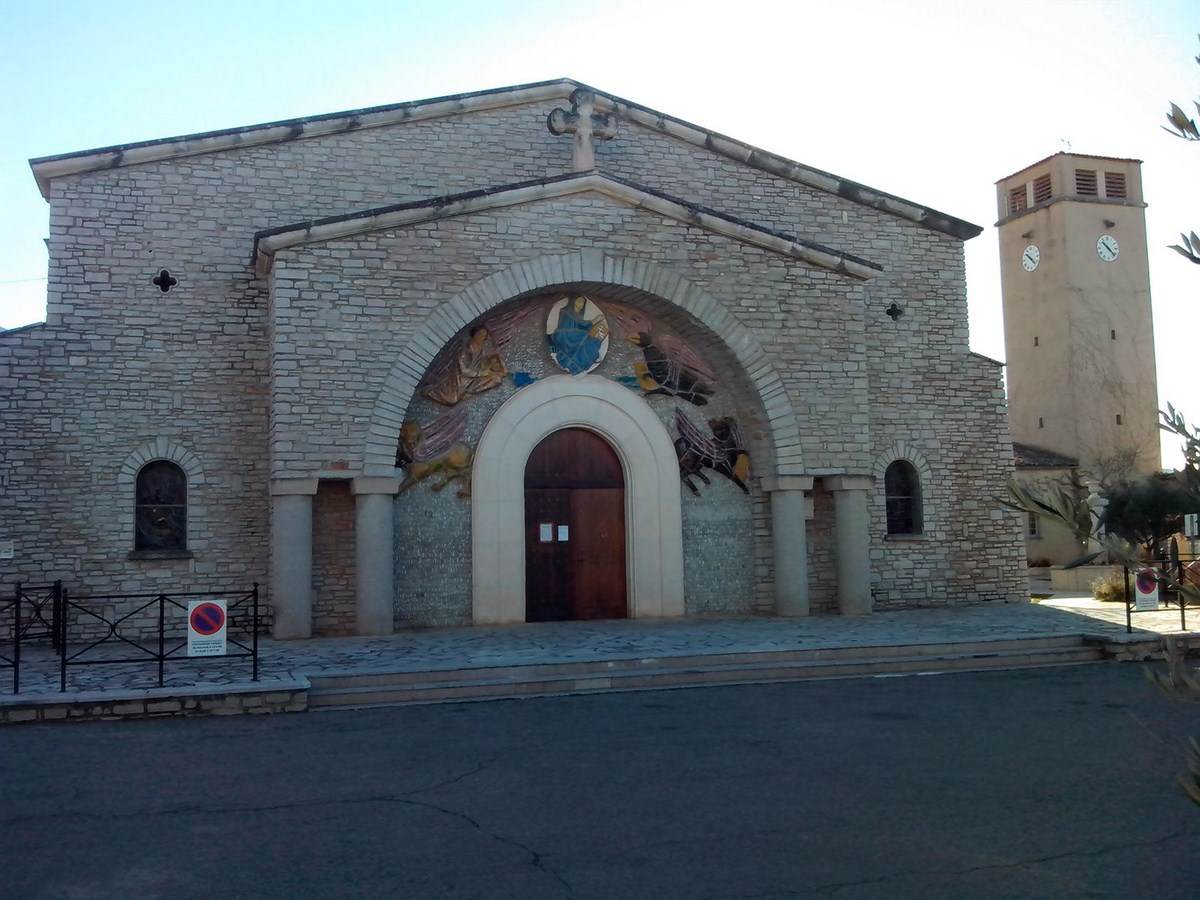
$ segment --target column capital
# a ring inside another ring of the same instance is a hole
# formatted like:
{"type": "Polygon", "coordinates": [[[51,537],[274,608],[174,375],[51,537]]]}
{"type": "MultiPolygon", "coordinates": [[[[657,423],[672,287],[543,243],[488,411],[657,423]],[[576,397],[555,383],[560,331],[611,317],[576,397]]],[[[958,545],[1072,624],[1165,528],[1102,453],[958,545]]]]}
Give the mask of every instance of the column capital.
{"type": "Polygon", "coordinates": [[[316,495],[318,486],[318,478],[277,478],[270,481],[270,496],[316,495]]]}
{"type": "Polygon", "coordinates": [[[874,477],[867,475],[856,475],[847,474],[843,475],[827,476],[821,478],[822,487],[830,491],[868,491],[874,487],[874,477]]]}
{"type": "Polygon", "coordinates": [[[356,476],[351,480],[351,491],[352,495],[397,494],[402,480],[394,477],[378,477],[356,476]]]}
{"type": "Polygon", "coordinates": [[[778,476],[765,476],[760,479],[760,485],[765,492],[785,491],[812,491],[814,484],[814,476],[780,475],[778,476]]]}

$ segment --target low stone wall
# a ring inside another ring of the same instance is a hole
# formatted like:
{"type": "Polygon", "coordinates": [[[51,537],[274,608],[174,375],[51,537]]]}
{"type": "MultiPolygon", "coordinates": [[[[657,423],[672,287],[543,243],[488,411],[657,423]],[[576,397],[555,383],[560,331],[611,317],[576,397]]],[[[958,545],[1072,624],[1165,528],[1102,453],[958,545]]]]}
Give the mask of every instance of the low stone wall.
{"type": "Polygon", "coordinates": [[[1093,566],[1080,566],[1068,569],[1055,567],[1050,570],[1050,577],[1051,587],[1054,591],[1087,594],[1092,594],[1092,582],[1112,574],[1120,574],[1123,568],[1119,566],[1103,565],[1093,566]]]}
{"type": "Polygon", "coordinates": [[[115,694],[98,692],[28,695],[0,697],[0,725],[49,721],[136,719],[181,716],[260,714],[307,712],[308,679],[299,678],[260,689],[214,691],[210,689],[160,689],[115,694]]]}
{"type": "MultiPolygon", "coordinates": [[[[1139,636],[1131,636],[1127,639],[1119,640],[1095,638],[1101,644],[1107,657],[1117,662],[1145,662],[1165,659],[1164,638],[1161,634],[1149,637],[1139,636]]],[[[1170,636],[1189,660],[1189,669],[1194,667],[1190,661],[1200,656],[1200,634],[1189,633],[1170,636]]]]}

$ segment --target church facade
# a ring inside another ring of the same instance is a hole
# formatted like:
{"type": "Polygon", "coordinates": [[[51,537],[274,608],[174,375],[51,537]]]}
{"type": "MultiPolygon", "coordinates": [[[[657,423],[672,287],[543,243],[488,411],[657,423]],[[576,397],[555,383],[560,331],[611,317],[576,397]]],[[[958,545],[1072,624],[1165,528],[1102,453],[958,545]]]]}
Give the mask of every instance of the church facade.
{"type": "Polygon", "coordinates": [[[1025,598],[1021,519],[1000,504],[1012,465],[999,363],[969,352],[963,244],[978,227],[576,83],[562,80],[38,159],[31,166],[50,207],[48,321],[0,334],[5,426],[0,441],[0,539],[12,552],[5,580],[64,580],[93,592],[217,588],[263,583],[277,637],[389,632],[396,628],[591,618],[822,614],[1025,598]]]}

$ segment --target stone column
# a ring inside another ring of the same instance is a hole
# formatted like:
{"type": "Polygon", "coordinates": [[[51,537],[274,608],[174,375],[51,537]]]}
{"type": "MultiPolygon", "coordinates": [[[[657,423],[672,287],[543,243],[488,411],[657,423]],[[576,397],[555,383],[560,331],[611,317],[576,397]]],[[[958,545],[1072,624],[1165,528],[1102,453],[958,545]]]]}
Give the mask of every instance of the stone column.
{"type": "Polygon", "coordinates": [[[813,488],[813,478],[806,476],[779,476],[762,479],[762,486],[770,495],[772,519],[772,540],[776,615],[802,617],[810,614],[805,492],[813,488]]]}
{"type": "Polygon", "coordinates": [[[868,476],[841,475],[823,479],[823,485],[834,494],[836,564],[839,610],[842,615],[861,615],[871,612],[869,520],[867,502],[867,491],[873,487],[873,479],[868,476]]]}
{"type": "Polygon", "coordinates": [[[276,479],[271,482],[272,506],[271,535],[271,575],[270,594],[274,610],[274,636],[279,639],[298,639],[310,637],[312,632],[312,570],[313,499],[317,490],[317,479],[276,479]]]}
{"type": "Polygon", "coordinates": [[[356,633],[363,635],[384,635],[393,633],[394,612],[394,497],[399,487],[398,479],[382,477],[356,477],[352,483],[352,492],[356,498],[355,540],[356,544],[356,633]]]}

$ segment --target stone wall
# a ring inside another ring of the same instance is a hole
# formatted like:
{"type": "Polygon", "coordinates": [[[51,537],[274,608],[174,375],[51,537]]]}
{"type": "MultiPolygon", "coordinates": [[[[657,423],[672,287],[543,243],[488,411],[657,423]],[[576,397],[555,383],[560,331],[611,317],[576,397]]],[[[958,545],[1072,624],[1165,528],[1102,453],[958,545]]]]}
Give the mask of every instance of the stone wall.
{"type": "MultiPolygon", "coordinates": [[[[250,265],[255,232],[311,219],[568,172],[571,140],[549,135],[543,122],[553,103],[540,103],[65,176],[52,182],[48,324],[0,335],[0,406],[7,428],[0,447],[0,540],[13,540],[17,553],[3,580],[71,578],[93,590],[149,590],[182,582],[195,589],[268,581],[268,482],[273,473],[342,477],[359,464],[374,401],[398,350],[432,311],[481,277],[522,260],[586,244],[653,261],[694,281],[750,329],[772,358],[800,423],[806,465],[811,474],[874,473],[896,445],[911,447],[927,464],[927,541],[901,545],[883,540],[881,484],[871,498],[874,578],[882,606],[1001,599],[1022,589],[1008,566],[1020,556],[1018,523],[991,505],[1008,469],[998,367],[968,355],[961,242],[909,221],[747,166],[630,122],[597,152],[599,168],[709,207],[877,261],[885,271],[869,285],[601,198],[583,197],[481,214],[306,248],[276,262],[272,295],[250,265]],[[204,474],[190,489],[189,558],[132,561],[132,499],[118,477],[132,454],[158,441],[195,455],[204,474]],[[150,280],[163,268],[179,280],[168,294],[150,280]],[[894,300],[906,313],[895,322],[882,313],[894,300]]],[[[689,611],[766,611],[771,605],[769,506],[759,493],[738,507],[737,524],[709,519],[711,509],[684,496],[688,531],[698,542],[688,559],[711,558],[744,528],[721,580],[688,562],[689,611]]],[[[408,624],[463,621],[463,598],[428,600],[463,585],[462,555],[443,541],[410,533],[397,543],[397,576],[427,569],[426,554],[446,553],[445,569],[407,597],[408,624]]],[[[810,536],[814,609],[828,609],[833,595],[829,504],[818,488],[810,536]]],[[[755,461],[772,459],[756,398],[743,381],[729,395],[745,413],[755,461]]],[[[690,339],[728,370],[733,356],[713,335],[679,317],[690,339]]],[[[331,630],[343,629],[348,610],[343,576],[328,605],[321,608],[331,630]]],[[[396,506],[424,516],[415,498],[401,497],[396,506]]],[[[733,488],[720,480],[709,493],[733,488]]]]}

